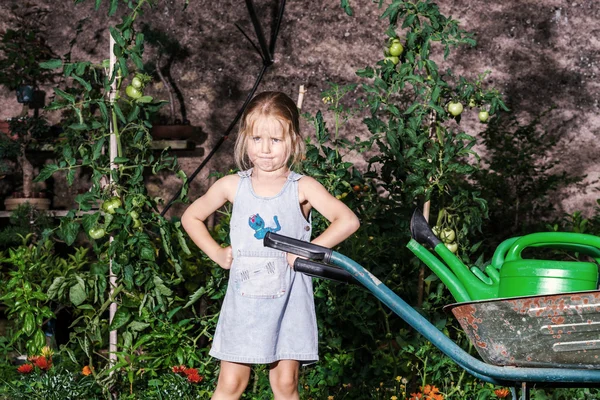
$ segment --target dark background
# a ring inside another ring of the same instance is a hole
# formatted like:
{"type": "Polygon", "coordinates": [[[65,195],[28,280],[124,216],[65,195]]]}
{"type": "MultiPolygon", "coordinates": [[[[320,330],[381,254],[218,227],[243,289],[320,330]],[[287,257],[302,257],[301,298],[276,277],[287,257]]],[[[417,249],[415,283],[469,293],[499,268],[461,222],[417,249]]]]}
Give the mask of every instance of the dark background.
{"type": "MultiPolygon", "coordinates": [[[[478,46],[454,51],[447,60],[437,58],[441,70],[449,68],[472,79],[487,69],[493,71],[485,83],[502,91],[511,110],[524,122],[552,106],[557,106],[542,120],[549,133],[560,136],[559,145],[547,156],[560,161],[560,167],[574,174],[586,174],[585,186],[566,187],[558,197],[559,210],[571,212],[577,209],[590,214],[598,196],[595,183],[600,173],[597,157],[600,122],[598,115],[598,54],[600,50],[600,6],[596,1],[512,0],[491,3],[472,0],[439,1],[442,12],[460,21],[462,27],[476,34],[478,46]]],[[[177,152],[183,168],[189,175],[203,159],[228,126],[250,90],[263,62],[234,24],[239,25],[251,38],[255,38],[244,1],[190,1],[187,9],[183,10],[183,0],[164,0],[139,18],[139,27],[147,23],[152,30],[171,39],[181,47],[168,69],[187,118],[197,129],[197,150],[177,152]]],[[[353,0],[354,17],[346,16],[337,0],[317,1],[292,1],[287,1],[275,55],[275,63],[265,75],[259,90],[282,90],[295,99],[302,84],[307,90],[302,110],[313,114],[324,107],[320,94],[330,80],[340,84],[361,81],[354,72],[381,59],[387,21],[379,18],[383,11],[375,3],[353,0]]],[[[94,1],[89,0],[77,6],[70,0],[37,0],[29,2],[47,10],[46,29],[49,44],[57,55],[67,53],[70,40],[77,37],[72,57],[99,62],[108,58],[108,25],[119,21],[118,17],[108,18],[105,0],[98,12],[93,10],[94,1]],[[87,17],[80,34],[76,34],[76,22],[87,17]]],[[[224,172],[231,163],[231,141],[228,141],[193,183],[190,197],[195,198],[205,189],[208,173],[215,170],[224,172]]],[[[278,5],[277,1],[256,1],[255,5],[267,39],[278,5]]],[[[169,176],[150,178],[149,190],[154,194],[168,199],[177,188],[175,179],[169,176]]],[[[21,110],[12,93],[0,87],[0,119],[17,116],[21,110]]],[[[56,180],[54,208],[69,208],[77,188],[60,187],[63,183],[56,180]]],[[[474,136],[482,129],[474,110],[464,114],[460,127],[474,136]]],[[[357,117],[344,126],[342,133],[350,137],[367,133],[357,117]]],[[[0,31],[8,28],[11,0],[0,3],[0,31]]],[[[157,98],[169,98],[158,78],[146,90],[157,98]]],[[[156,62],[157,48],[148,44],[145,61],[156,62]]],[[[180,215],[184,206],[175,206],[171,213],[180,215]]],[[[359,166],[363,160],[357,155],[349,155],[359,166]]],[[[308,125],[303,123],[305,136],[313,134],[308,125]]],[[[48,119],[57,121],[59,116],[46,112],[48,119]]],[[[51,98],[52,85],[43,88],[51,98]]]]}

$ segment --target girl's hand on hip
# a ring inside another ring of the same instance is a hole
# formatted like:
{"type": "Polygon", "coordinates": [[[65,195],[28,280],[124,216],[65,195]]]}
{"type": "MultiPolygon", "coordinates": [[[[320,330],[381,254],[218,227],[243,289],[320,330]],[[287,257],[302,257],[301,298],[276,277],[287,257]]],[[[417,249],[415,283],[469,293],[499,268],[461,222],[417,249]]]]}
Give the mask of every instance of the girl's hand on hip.
{"type": "Polygon", "coordinates": [[[231,246],[228,246],[224,248],[220,248],[216,255],[215,260],[215,262],[224,269],[229,270],[231,267],[233,259],[233,255],[231,246]]]}
{"type": "Polygon", "coordinates": [[[294,268],[294,264],[295,260],[300,256],[291,253],[287,253],[287,261],[289,266],[293,269],[294,268]]]}

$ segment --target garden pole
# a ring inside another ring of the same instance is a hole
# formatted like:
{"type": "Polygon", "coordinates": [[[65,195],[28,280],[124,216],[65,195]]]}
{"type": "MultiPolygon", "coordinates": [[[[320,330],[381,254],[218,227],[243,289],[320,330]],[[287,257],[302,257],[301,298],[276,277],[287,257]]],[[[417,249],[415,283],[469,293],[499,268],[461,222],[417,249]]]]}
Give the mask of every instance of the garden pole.
{"type": "Polygon", "coordinates": [[[299,90],[298,98],[297,103],[297,107],[299,111],[302,109],[303,99],[304,101],[304,96],[307,91],[305,89],[304,85],[300,85],[299,90]]]}
{"type": "MultiPolygon", "coordinates": [[[[111,170],[118,168],[114,161],[118,151],[117,146],[117,140],[114,131],[115,127],[111,123],[110,128],[109,155],[110,165],[111,170]]],[[[109,333],[109,359],[111,364],[114,365],[117,360],[117,330],[111,330],[109,333]]],[[[111,34],[109,44],[110,49],[109,72],[109,77],[113,77],[115,62],[116,64],[116,57],[113,51],[115,41],[111,34]]],[[[109,261],[109,282],[110,288],[109,295],[111,300],[117,283],[116,280],[116,276],[113,272],[112,267],[112,257],[109,261]]],[[[114,298],[109,307],[109,327],[113,320],[117,310],[117,304],[114,298]]],[[[110,104],[112,105],[115,100],[117,83],[116,77],[112,82],[109,97],[110,104]]],[[[109,176],[109,182],[112,182],[112,172],[109,176]]],[[[111,235],[109,241],[113,242],[113,236],[111,235]]]]}

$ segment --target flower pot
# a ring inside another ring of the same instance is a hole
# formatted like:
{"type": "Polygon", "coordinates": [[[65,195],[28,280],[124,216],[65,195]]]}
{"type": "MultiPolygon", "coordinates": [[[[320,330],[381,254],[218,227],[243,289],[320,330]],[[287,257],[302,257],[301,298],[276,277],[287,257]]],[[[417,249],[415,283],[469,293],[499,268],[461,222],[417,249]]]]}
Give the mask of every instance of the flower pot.
{"type": "Polygon", "coordinates": [[[5,135],[9,135],[10,130],[10,126],[8,121],[4,120],[0,120],[0,132],[4,133],[5,135]]]}

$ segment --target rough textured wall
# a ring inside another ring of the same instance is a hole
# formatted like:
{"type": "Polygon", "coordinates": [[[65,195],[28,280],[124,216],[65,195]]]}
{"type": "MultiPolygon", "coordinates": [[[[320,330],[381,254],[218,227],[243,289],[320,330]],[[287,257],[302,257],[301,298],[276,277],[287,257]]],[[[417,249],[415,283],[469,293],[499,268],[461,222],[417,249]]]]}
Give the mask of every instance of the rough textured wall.
{"type": "MultiPolygon", "coordinates": [[[[462,27],[477,34],[478,46],[456,51],[446,61],[440,60],[441,69],[452,68],[458,73],[473,78],[488,68],[493,71],[487,82],[503,92],[511,109],[525,120],[552,105],[558,107],[544,120],[550,132],[561,134],[560,144],[551,156],[559,159],[563,167],[574,173],[587,173],[588,190],[570,188],[562,204],[568,212],[578,208],[590,212],[597,196],[592,187],[600,174],[595,155],[598,146],[595,141],[600,125],[598,110],[597,58],[600,50],[598,21],[600,5],[594,0],[573,1],[511,0],[490,3],[471,0],[456,0],[439,2],[441,10],[459,20],[462,27]]],[[[177,153],[187,174],[194,170],[228,126],[252,85],[261,65],[259,57],[235,26],[236,23],[254,39],[253,31],[244,1],[238,0],[215,1],[191,0],[187,10],[182,10],[183,0],[162,0],[154,10],[147,11],[140,21],[178,41],[186,51],[183,57],[172,62],[170,73],[185,108],[187,118],[200,129],[197,150],[177,153]]],[[[383,11],[371,2],[353,0],[354,17],[345,16],[337,0],[313,1],[288,0],[275,55],[276,62],[265,75],[259,90],[282,90],[296,98],[299,85],[305,85],[308,90],[303,109],[311,114],[323,107],[319,95],[330,80],[339,83],[360,82],[353,72],[380,59],[386,21],[378,19],[383,11]]],[[[76,22],[86,16],[90,17],[77,39],[73,52],[75,58],[99,61],[108,58],[108,42],[106,4],[96,13],[91,0],[76,6],[71,1],[32,0],[49,10],[48,41],[58,54],[67,53],[69,41],[76,36],[76,22]]],[[[228,141],[193,183],[191,197],[199,195],[204,189],[208,173],[215,170],[223,171],[230,163],[231,145],[228,141]]],[[[258,1],[254,2],[268,38],[278,1],[258,1]]],[[[0,119],[15,116],[21,111],[12,94],[1,88],[0,93],[0,119]]],[[[170,176],[151,178],[152,190],[166,198],[178,188],[170,176]]],[[[474,136],[483,127],[476,122],[476,112],[463,117],[462,128],[474,136]]],[[[57,206],[68,207],[70,191],[57,183],[53,191],[63,194],[55,199],[57,206]]],[[[352,137],[365,131],[360,121],[353,121],[345,127],[345,133],[352,137]]],[[[147,91],[159,98],[168,98],[165,89],[158,80],[147,91]]],[[[5,29],[7,11],[12,1],[5,0],[0,6],[0,29],[5,29]]],[[[155,59],[155,49],[148,46],[147,60],[155,59]]],[[[182,206],[173,208],[173,214],[181,213],[182,206]]],[[[305,123],[305,133],[311,133],[305,123]]]]}

